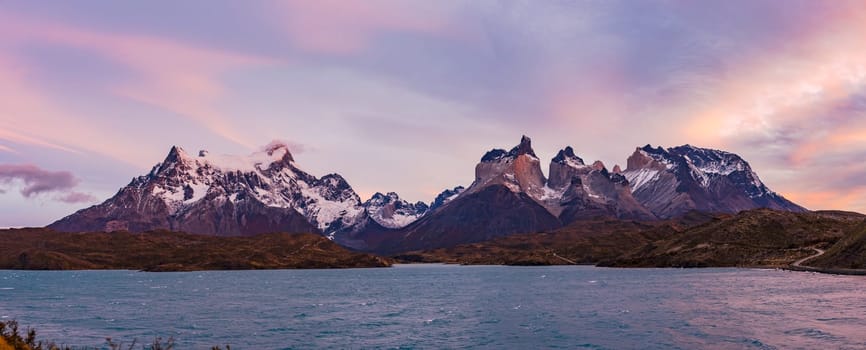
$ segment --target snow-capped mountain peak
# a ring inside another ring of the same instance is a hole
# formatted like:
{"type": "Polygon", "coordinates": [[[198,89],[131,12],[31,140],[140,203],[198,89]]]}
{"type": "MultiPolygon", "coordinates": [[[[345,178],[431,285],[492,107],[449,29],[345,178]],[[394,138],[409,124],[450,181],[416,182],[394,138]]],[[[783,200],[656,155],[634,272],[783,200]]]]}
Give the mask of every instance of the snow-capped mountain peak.
{"type": "Polygon", "coordinates": [[[210,166],[225,171],[253,172],[258,170],[267,169],[274,165],[286,166],[293,163],[294,159],[288,148],[285,144],[277,143],[271,143],[260,151],[245,156],[233,155],[216,155],[206,151],[200,151],[198,157],[193,158],[194,162],[201,166],[210,166]]]}
{"type": "Polygon", "coordinates": [[[692,209],[711,211],[729,212],[764,207],[796,211],[800,211],[804,209],[774,193],[761,181],[748,163],[738,155],[723,151],[686,145],[665,149],[661,147],[653,148],[649,145],[637,149],[628,160],[628,167],[623,174],[628,180],[635,197],[661,217],[668,217],[692,209]]]}
{"type": "Polygon", "coordinates": [[[682,156],[692,170],[696,180],[700,180],[703,186],[708,186],[711,178],[718,176],[737,178],[736,181],[744,187],[751,198],[758,197],[772,193],[763,183],[745,160],[736,154],[719,150],[695,147],[687,144],[687,145],[676,147],[669,149],[670,154],[682,156]]]}
{"type": "Polygon", "coordinates": [[[405,227],[420,218],[428,212],[429,206],[423,202],[410,203],[400,198],[397,193],[391,192],[384,194],[377,192],[367,201],[363,205],[371,219],[375,221],[383,227],[395,229],[405,227]]]}
{"type": "MultiPolygon", "coordinates": [[[[176,146],[172,147],[164,161],[156,165],[149,174],[136,178],[115,196],[101,205],[107,208],[152,206],[157,213],[165,210],[167,217],[162,220],[183,229],[191,214],[221,217],[226,213],[233,213],[240,222],[232,225],[228,232],[214,232],[218,234],[241,234],[250,230],[265,230],[271,224],[261,224],[259,228],[247,228],[243,221],[251,219],[242,213],[235,213],[235,208],[253,203],[257,206],[299,213],[315,228],[328,235],[356,223],[364,212],[360,198],[340,175],[334,174],[326,175],[320,179],[298,168],[291,153],[285,143],[273,142],[260,150],[246,156],[230,155],[217,155],[201,150],[196,157],[176,146]]],[[[199,229],[185,229],[194,232],[199,229]]]]}
{"type": "Polygon", "coordinates": [[[710,174],[728,175],[736,171],[745,171],[749,166],[742,158],[735,154],[723,151],[703,148],[699,148],[689,145],[685,145],[669,149],[670,153],[681,155],[703,173],[710,174]]]}

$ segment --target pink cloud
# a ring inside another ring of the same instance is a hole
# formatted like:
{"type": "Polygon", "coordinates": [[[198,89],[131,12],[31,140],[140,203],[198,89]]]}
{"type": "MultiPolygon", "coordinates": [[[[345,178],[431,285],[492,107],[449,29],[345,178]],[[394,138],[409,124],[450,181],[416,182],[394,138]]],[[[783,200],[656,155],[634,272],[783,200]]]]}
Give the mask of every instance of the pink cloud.
{"type": "Polygon", "coordinates": [[[137,147],[123,148],[126,139],[120,138],[109,130],[101,129],[99,125],[91,125],[82,123],[65,109],[55,103],[53,99],[32,83],[28,66],[0,53],[0,139],[14,144],[40,147],[75,154],[81,154],[85,151],[90,153],[109,157],[118,161],[136,166],[141,164],[135,159],[137,147]],[[115,145],[114,147],[103,147],[107,143],[115,145]]]}
{"type": "MultiPolygon", "coordinates": [[[[0,139],[1,139],[20,144],[25,144],[39,146],[63,151],[73,153],[80,153],[72,148],[67,147],[42,139],[21,134],[8,130],[4,130],[0,129],[0,139]]],[[[15,152],[13,149],[0,145],[0,150],[11,152],[15,152]]]]}
{"type": "Polygon", "coordinates": [[[0,152],[17,153],[18,153],[17,151],[9,147],[4,145],[0,145],[0,152]]]}
{"type": "MultiPolygon", "coordinates": [[[[254,144],[237,133],[237,129],[216,106],[226,91],[219,77],[222,73],[247,67],[276,63],[269,59],[198,47],[167,39],[138,35],[99,32],[62,24],[35,20],[20,16],[0,13],[0,38],[10,44],[23,45],[35,42],[90,50],[101,56],[130,68],[136,75],[136,80],[116,83],[112,93],[154,106],[193,120],[212,132],[226,139],[252,149],[254,144]]],[[[19,64],[12,74],[16,79],[3,79],[6,83],[0,83],[0,91],[6,100],[16,100],[3,105],[19,106],[22,110],[11,117],[20,120],[26,120],[29,114],[37,114],[43,117],[43,124],[51,124],[59,119],[69,119],[61,112],[46,110],[43,94],[36,88],[20,91],[20,83],[27,84],[26,72],[30,67],[19,64]]],[[[0,56],[0,63],[14,62],[14,58],[0,56]]],[[[45,129],[32,124],[30,129],[45,129]]]]}
{"type": "Polygon", "coordinates": [[[82,203],[91,203],[97,200],[97,198],[89,194],[78,192],[67,192],[69,193],[62,194],[56,197],[59,200],[65,203],[73,204],[82,203]]]}
{"type": "Polygon", "coordinates": [[[831,18],[825,18],[807,31],[799,31],[796,38],[778,40],[789,45],[766,51],[764,55],[749,58],[726,74],[730,77],[711,90],[712,101],[690,111],[689,120],[680,131],[684,134],[722,148],[742,149],[764,159],[759,160],[780,167],[774,189],[809,208],[847,208],[861,211],[866,210],[866,203],[862,199],[866,186],[850,183],[843,188],[829,185],[862,172],[862,167],[846,165],[852,154],[866,152],[866,119],[862,118],[864,111],[850,105],[861,98],[866,91],[866,46],[863,36],[866,31],[866,8],[841,6],[831,18]]]}
{"type": "Polygon", "coordinates": [[[0,53],[0,139],[11,143],[36,146],[72,153],[80,153],[74,147],[70,147],[67,142],[70,138],[76,138],[77,132],[81,128],[71,124],[72,118],[60,109],[54,107],[50,100],[29,82],[29,71],[26,66],[11,58],[0,53]]]}
{"type": "MultiPolygon", "coordinates": [[[[707,57],[708,69],[693,71],[672,71],[670,75],[638,90],[634,85],[628,64],[616,61],[622,53],[575,67],[551,65],[547,70],[552,76],[542,75],[543,99],[549,109],[546,114],[557,119],[565,139],[580,131],[580,142],[596,146],[615,135],[645,143],[665,142],[669,145],[687,143],[737,152],[747,158],[772,188],[811,208],[845,208],[866,211],[866,201],[862,200],[864,182],[845,181],[846,186],[832,187],[826,183],[843,181],[863,172],[862,167],[846,167],[853,154],[866,154],[866,121],[863,104],[866,87],[866,9],[855,2],[826,3],[828,11],[812,17],[757,49],[742,45],[746,50],[717,58],[721,64],[713,66],[715,57],[707,57]],[[585,66],[597,68],[589,72],[571,73],[585,66]]],[[[740,42],[718,44],[739,47],[740,42]]]]}
{"type": "Polygon", "coordinates": [[[839,209],[858,210],[862,212],[866,205],[866,201],[862,200],[866,197],[866,186],[857,186],[846,190],[826,191],[813,191],[793,190],[785,193],[786,197],[798,203],[806,203],[808,207],[816,210],[827,209],[839,209]]]}
{"type": "Polygon", "coordinates": [[[69,172],[65,171],[48,171],[40,168],[34,165],[26,164],[17,165],[13,164],[2,164],[0,167],[0,184],[9,185],[18,182],[23,184],[20,193],[26,198],[32,198],[40,194],[53,193],[57,194],[56,199],[68,203],[92,202],[95,198],[87,194],[73,191],[80,181],[69,172]]]}
{"type": "Polygon", "coordinates": [[[260,148],[260,150],[265,151],[281,146],[287,147],[291,154],[296,155],[306,152],[308,147],[304,144],[290,141],[275,139],[266,145],[260,148]]]}

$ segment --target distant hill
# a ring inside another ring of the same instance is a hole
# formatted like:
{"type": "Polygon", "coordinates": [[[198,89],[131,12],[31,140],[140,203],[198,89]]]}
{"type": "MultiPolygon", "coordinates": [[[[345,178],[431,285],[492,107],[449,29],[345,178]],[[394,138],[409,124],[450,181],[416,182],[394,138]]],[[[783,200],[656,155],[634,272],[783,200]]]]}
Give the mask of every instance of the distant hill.
{"type": "Polygon", "coordinates": [[[857,214],[847,216],[835,214],[785,212],[766,209],[757,209],[726,217],[721,217],[703,225],[699,225],[652,242],[642,248],[602,264],[608,266],[633,267],[700,267],[705,266],[722,267],[749,266],[784,267],[797,260],[814,254],[812,246],[827,247],[842,238],[848,230],[862,218],[857,214]]]}
{"type": "Polygon", "coordinates": [[[864,221],[848,230],[843,238],[830,247],[825,254],[812,260],[808,261],[808,265],[817,267],[826,268],[861,269],[866,269],[866,218],[864,221]]]}
{"type": "Polygon", "coordinates": [[[560,229],[542,233],[513,235],[489,241],[398,255],[396,259],[404,261],[441,262],[468,264],[543,265],[591,264],[619,267],[785,267],[797,260],[814,254],[811,246],[828,247],[846,237],[846,232],[861,232],[860,236],[852,234],[850,248],[844,251],[853,259],[864,250],[851,251],[855,246],[865,250],[866,224],[860,224],[866,217],[857,213],[834,212],[800,213],[763,209],[742,212],[736,215],[726,214],[709,215],[693,211],[674,219],[646,223],[618,220],[600,220],[577,222],[560,229]]]}
{"type": "Polygon", "coordinates": [[[655,235],[666,234],[664,227],[627,221],[611,220],[584,221],[579,227],[575,225],[550,232],[511,235],[483,242],[472,243],[423,251],[410,252],[394,256],[400,262],[439,262],[470,265],[552,265],[595,264],[601,261],[614,258],[641,247],[655,239],[655,235]]]}
{"type": "Polygon", "coordinates": [[[123,269],[157,271],[323,268],[383,267],[390,266],[390,260],[367,254],[351,252],[318,234],[266,234],[250,237],[220,237],[161,231],[154,231],[134,234],[126,232],[64,233],[46,229],[9,229],[0,231],[0,269],[61,270],[90,269],[123,269]]]}
{"type": "Polygon", "coordinates": [[[442,262],[472,265],[476,264],[527,265],[552,265],[593,264],[614,259],[628,253],[642,248],[654,241],[679,233],[691,227],[717,219],[716,216],[695,212],[690,212],[678,218],[664,221],[645,222],[611,219],[588,220],[573,223],[565,227],[547,232],[527,234],[516,234],[487,241],[429,250],[411,252],[394,256],[399,260],[406,262],[442,262]]]}

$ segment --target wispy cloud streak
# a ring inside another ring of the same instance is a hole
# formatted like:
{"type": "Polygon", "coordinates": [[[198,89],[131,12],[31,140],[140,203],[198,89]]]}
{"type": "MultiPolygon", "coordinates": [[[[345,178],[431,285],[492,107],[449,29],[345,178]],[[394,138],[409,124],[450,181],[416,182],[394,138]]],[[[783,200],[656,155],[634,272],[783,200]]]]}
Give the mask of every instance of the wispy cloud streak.
{"type": "MultiPolygon", "coordinates": [[[[225,89],[220,79],[222,73],[253,66],[274,64],[275,60],[249,55],[204,48],[164,38],[130,34],[100,32],[60,23],[49,23],[18,14],[0,12],[0,37],[10,44],[20,47],[34,42],[83,49],[118,63],[132,70],[135,79],[114,82],[112,93],[158,107],[175,114],[192,119],[205,128],[226,139],[249,148],[256,144],[237,133],[236,125],[218,109],[217,104],[225,95],[225,89]]],[[[29,69],[25,64],[21,69],[29,69]]]]}

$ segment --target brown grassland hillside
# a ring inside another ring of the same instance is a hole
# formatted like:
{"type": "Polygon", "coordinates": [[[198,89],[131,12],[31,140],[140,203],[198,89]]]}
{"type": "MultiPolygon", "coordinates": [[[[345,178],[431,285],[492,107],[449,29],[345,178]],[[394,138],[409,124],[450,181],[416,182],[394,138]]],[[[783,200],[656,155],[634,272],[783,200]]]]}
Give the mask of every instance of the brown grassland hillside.
{"type": "Polygon", "coordinates": [[[826,268],[861,269],[866,269],[866,221],[849,229],[843,238],[827,249],[826,253],[808,262],[809,265],[817,267],[826,268]]]}
{"type": "Polygon", "coordinates": [[[394,257],[400,262],[437,262],[469,264],[544,265],[595,264],[602,266],[623,267],[785,267],[797,260],[815,254],[811,247],[827,248],[839,241],[854,227],[866,218],[861,214],[841,212],[796,213],[760,209],[741,212],[736,215],[711,215],[693,212],[673,220],[648,223],[614,220],[582,221],[551,232],[508,236],[490,241],[425,251],[405,253],[394,257]]]}
{"type": "Polygon", "coordinates": [[[157,271],[323,268],[390,267],[390,260],[368,254],[352,252],[319,235],[274,233],[248,237],[219,237],[163,231],[157,231],[135,234],[125,232],[61,233],[45,228],[0,230],[0,269],[63,270],[86,269],[125,269],[157,271]]]}

